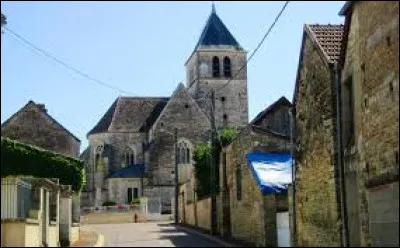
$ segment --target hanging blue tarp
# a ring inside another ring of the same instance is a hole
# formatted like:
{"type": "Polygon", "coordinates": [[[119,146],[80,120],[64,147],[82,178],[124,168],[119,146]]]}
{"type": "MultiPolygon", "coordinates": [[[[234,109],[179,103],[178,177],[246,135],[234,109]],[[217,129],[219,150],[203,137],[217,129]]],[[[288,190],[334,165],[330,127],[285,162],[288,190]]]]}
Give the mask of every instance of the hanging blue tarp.
{"type": "Polygon", "coordinates": [[[267,153],[253,152],[251,153],[247,153],[248,164],[260,188],[263,193],[276,193],[278,194],[287,192],[288,184],[291,184],[292,180],[291,166],[292,164],[291,153],[267,153]]]}

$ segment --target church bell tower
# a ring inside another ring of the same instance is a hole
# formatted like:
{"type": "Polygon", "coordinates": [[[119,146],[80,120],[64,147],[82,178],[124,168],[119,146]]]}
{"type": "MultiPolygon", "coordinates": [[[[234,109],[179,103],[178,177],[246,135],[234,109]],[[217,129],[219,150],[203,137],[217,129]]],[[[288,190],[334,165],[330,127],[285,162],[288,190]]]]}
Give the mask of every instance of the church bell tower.
{"type": "Polygon", "coordinates": [[[242,127],[248,124],[247,72],[247,66],[245,66],[247,57],[247,52],[242,48],[218,16],[213,3],[211,13],[208,19],[194,50],[185,64],[188,91],[207,115],[211,117],[211,91],[214,90],[215,94],[215,119],[217,128],[226,127],[242,127]]]}

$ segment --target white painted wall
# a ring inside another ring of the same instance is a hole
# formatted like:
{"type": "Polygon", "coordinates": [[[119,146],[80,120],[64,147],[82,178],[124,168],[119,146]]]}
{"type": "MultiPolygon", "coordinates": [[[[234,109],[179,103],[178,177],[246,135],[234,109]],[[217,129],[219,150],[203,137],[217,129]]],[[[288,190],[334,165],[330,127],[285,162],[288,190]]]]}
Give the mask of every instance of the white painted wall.
{"type": "Polygon", "coordinates": [[[278,243],[278,247],[291,247],[290,237],[289,220],[289,212],[279,212],[281,213],[277,213],[277,225],[278,243]]]}

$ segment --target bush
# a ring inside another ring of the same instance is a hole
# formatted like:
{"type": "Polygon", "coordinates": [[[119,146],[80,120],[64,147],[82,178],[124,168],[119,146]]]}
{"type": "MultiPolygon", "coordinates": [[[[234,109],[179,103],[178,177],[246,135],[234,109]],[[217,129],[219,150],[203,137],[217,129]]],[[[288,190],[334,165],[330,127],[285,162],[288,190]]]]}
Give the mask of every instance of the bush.
{"type": "Polygon", "coordinates": [[[140,204],[140,198],[138,198],[133,200],[129,203],[132,205],[136,204],[140,204]]]}
{"type": "Polygon", "coordinates": [[[194,171],[196,179],[196,193],[198,197],[205,197],[210,195],[213,189],[216,194],[219,190],[219,155],[223,146],[224,147],[230,144],[238,135],[240,130],[236,128],[227,127],[220,130],[218,133],[219,141],[218,138],[213,140],[212,144],[202,143],[198,143],[195,148],[193,155],[194,165],[194,171]],[[214,172],[214,182],[211,181],[211,166],[210,164],[212,158],[214,166],[213,168],[214,172]],[[219,142],[220,139],[221,144],[219,142]]]}
{"type": "Polygon", "coordinates": [[[116,202],[111,201],[107,201],[103,203],[102,206],[115,206],[116,204],[116,202]]]}
{"type": "Polygon", "coordinates": [[[58,178],[60,183],[64,185],[72,185],[72,189],[76,192],[80,192],[85,183],[85,177],[84,162],[78,159],[60,154],[37,147],[6,138],[1,137],[1,177],[14,176],[31,176],[39,178],[58,178]]]}

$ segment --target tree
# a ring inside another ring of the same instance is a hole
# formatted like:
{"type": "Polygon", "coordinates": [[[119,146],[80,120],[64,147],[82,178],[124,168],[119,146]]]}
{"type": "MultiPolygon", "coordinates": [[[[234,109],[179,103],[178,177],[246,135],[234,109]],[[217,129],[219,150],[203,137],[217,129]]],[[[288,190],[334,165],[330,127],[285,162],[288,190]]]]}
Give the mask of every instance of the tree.
{"type": "MultiPolygon", "coordinates": [[[[2,27],[7,24],[7,19],[6,21],[7,17],[2,13],[1,14],[1,27],[2,27]]],[[[1,30],[1,35],[3,32],[3,30],[1,30]]]]}
{"type": "Polygon", "coordinates": [[[214,140],[212,143],[213,145],[206,143],[198,143],[193,154],[194,165],[194,169],[196,181],[196,192],[198,197],[202,197],[210,195],[212,187],[214,188],[214,192],[219,192],[219,155],[222,149],[220,145],[219,141],[221,141],[221,145],[225,147],[231,143],[236,137],[239,133],[239,130],[236,128],[223,128],[218,132],[219,140],[214,140]],[[211,159],[213,159],[215,180],[214,182],[211,182],[211,159]]]}
{"type": "Polygon", "coordinates": [[[1,25],[2,27],[7,24],[7,18],[2,12],[1,14],[1,25]]]}

